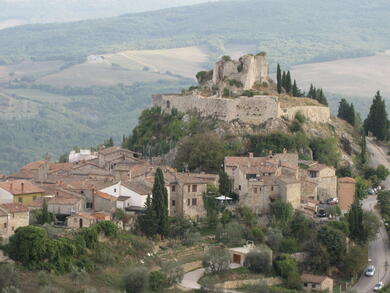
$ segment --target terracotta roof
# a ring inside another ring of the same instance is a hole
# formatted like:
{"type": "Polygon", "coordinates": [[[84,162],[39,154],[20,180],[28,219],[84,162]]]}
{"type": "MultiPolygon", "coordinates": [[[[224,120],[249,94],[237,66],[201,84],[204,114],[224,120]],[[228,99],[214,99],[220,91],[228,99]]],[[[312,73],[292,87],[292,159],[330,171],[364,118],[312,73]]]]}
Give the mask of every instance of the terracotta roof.
{"type": "Polygon", "coordinates": [[[303,282],[312,283],[320,284],[321,283],[326,279],[329,277],[325,276],[318,275],[306,274],[302,274],[301,277],[301,279],[303,282]]]}
{"type": "Polygon", "coordinates": [[[35,170],[39,169],[40,166],[46,162],[43,160],[39,160],[41,161],[37,161],[29,163],[22,167],[21,170],[35,170]]]}
{"type": "Polygon", "coordinates": [[[129,153],[136,153],[132,151],[129,151],[131,150],[121,148],[117,146],[112,146],[114,147],[105,148],[99,151],[98,153],[101,154],[109,154],[114,152],[121,151],[129,153]]]}
{"type": "Polygon", "coordinates": [[[2,208],[6,210],[6,211],[10,213],[27,212],[30,210],[25,206],[21,204],[13,203],[3,203],[5,204],[0,204],[0,208],[2,208]]]}
{"type": "Polygon", "coordinates": [[[14,179],[32,179],[36,177],[37,176],[37,172],[38,171],[34,170],[23,169],[18,172],[8,175],[7,178],[14,179]]]}
{"type": "Polygon", "coordinates": [[[12,181],[0,182],[0,188],[2,188],[15,195],[27,194],[36,193],[42,193],[45,191],[44,190],[27,180],[16,180],[12,181]]]}
{"type": "Polygon", "coordinates": [[[117,198],[113,196],[111,196],[111,195],[100,191],[96,191],[95,194],[97,196],[101,198],[113,201],[117,200],[117,198]]]}
{"type": "Polygon", "coordinates": [[[356,182],[357,181],[353,178],[349,177],[345,177],[341,178],[338,178],[338,182],[341,183],[350,183],[355,184],[356,182]]]}

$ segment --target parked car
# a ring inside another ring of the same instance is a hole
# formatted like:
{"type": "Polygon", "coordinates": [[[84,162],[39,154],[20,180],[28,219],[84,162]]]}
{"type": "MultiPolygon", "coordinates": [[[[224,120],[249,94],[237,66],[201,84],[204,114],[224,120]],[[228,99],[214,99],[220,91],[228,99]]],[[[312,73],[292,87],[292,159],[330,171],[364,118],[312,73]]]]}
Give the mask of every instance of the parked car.
{"type": "Polygon", "coordinates": [[[375,283],[374,290],[376,292],[382,289],[384,285],[383,282],[380,282],[376,284],[375,283]]]}
{"type": "Polygon", "coordinates": [[[367,191],[368,194],[370,195],[374,195],[375,194],[375,190],[373,188],[369,188],[367,191]]]}
{"type": "Polygon", "coordinates": [[[317,215],[319,217],[326,217],[327,215],[326,210],[324,209],[319,209],[317,215]]]}
{"type": "Polygon", "coordinates": [[[327,203],[330,205],[335,205],[339,203],[337,202],[339,202],[337,198],[331,198],[329,199],[328,199],[327,203]]]}
{"type": "Polygon", "coordinates": [[[369,265],[371,266],[368,266],[365,272],[365,276],[371,277],[374,276],[375,272],[375,267],[373,265],[369,265]]]}

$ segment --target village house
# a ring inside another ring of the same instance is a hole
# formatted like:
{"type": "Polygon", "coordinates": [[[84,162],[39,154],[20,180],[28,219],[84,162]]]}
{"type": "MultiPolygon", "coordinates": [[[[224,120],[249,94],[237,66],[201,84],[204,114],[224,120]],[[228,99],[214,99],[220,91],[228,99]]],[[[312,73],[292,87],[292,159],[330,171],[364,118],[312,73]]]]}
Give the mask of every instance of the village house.
{"type": "Polygon", "coordinates": [[[138,158],[140,158],[141,154],[125,149],[115,146],[103,149],[98,152],[98,166],[105,169],[110,171],[115,169],[115,168],[119,163],[126,162],[130,162],[134,161],[135,162],[139,162],[138,158]]]}
{"type": "Polygon", "coordinates": [[[356,183],[355,179],[349,177],[338,178],[338,194],[339,206],[342,212],[343,213],[347,213],[350,209],[355,199],[356,183]]]}
{"type": "Polygon", "coordinates": [[[92,213],[80,213],[72,215],[67,218],[66,223],[67,227],[75,229],[87,228],[94,224],[95,224],[100,221],[109,221],[113,218],[111,218],[111,214],[102,212],[96,212],[92,213]]]}
{"type": "Polygon", "coordinates": [[[296,209],[300,208],[303,200],[305,202],[310,199],[336,197],[337,180],[334,169],[330,167],[310,161],[310,164],[304,169],[300,168],[301,164],[296,153],[289,153],[285,152],[278,154],[270,154],[264,157],[254,157],[252,153],[245,157],[226,157],[224,161],[224,170],[232,181],[233,191],[239,194],[239,205],[249,207],[257,214],[265,214],[269,212],[270,204],[274,200],[279,199],[285,202],[289,202],[296,209]]]}
{"type": "Polygon", "coordinates": [[[231,248],[228,249],[231,263],[241,266],[244,266],[245,261],[246,257],[250,252],[254,251],[267,253],[269,258],[269,264],[272,264],[272,257],[273,253],[271,249],[268,246],[264,245],[259,245],[257,246],[252,243],[254,242],[248,241],[244,246],[231,248]]]}
{"type": "Polygon", "coordinates": [[[304,285],[303,287],[304,291],[309,292],[325,292],[332,293],[333,291],[333,279],[330,278],[326,276],[315,275],[309,274],[301,274],[301,279],[304,285]]]}
{"type": "Polygon", "coordinates": [[[81,149],[77,152],[74,150],[71,151],[68,157],[68,161],[71,163],[76,163],[83,162],[91,160],[98,158],[97,153],[98,152],[93,152],[89,149],[81,149]]]}
{"type": "Polygon", "coordinates": [[[13,203],[11,202],[22,204],[27,204],[36,199],[43,196],[44,190],[27,180],[16,180],[10,181],[0,182],[0,203],[13,203]]]}
{"type": "Polygon", "coordinates": [[[29,225],[29,209],[25,206],[21,204],[15,203],[4,203],[0,205],[0,237],[6,239],[13,235],[15,230],[20,227],[27,226],[29,225]]]}

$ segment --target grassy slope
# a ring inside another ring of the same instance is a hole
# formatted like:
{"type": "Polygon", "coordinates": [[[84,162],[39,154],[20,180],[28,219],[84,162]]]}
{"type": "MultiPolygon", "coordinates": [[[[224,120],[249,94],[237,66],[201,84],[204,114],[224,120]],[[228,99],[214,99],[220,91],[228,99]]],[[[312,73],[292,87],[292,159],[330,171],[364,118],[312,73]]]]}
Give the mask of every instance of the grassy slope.
{"type": "Polygon", "coordinates": [[[45,24],[16,27],[0,31],[0,44],[8,44],[0,47],[0,55],[8,59],[30,56],[38,58],[68,58],[96,53],[109,52],[127,49],[144,49],[171,48],[192,45],[207,44],[211,47],[221,49],[225,43],[254,43],[271,54],[271,57],[281,63],[297,63],[348,56],[368,54],[385,49],[390,46],[390,33],[387,29],[390,24],[390,11],[386,0],[365,1],[361,0],[330,1],[310,0],[295,1],[293,6],[289,0],[251,0],[202,4],[197,6],[168,9],[159,11],[125,15],[124,16],[62,24],[45,24]]]}

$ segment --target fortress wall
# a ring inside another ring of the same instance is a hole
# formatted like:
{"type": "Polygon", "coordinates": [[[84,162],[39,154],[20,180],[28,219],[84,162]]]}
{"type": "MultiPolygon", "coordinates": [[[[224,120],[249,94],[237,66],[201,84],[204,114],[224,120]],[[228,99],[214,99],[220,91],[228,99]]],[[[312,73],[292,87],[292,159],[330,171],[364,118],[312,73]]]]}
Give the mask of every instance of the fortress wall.
{"type": "Polygon", "coordinates": [[[170,112],[172,108],[176,108],[180,112],[185,113],[191,111],[196,111],[200,112],[202,116],[215,116],[220,119],[226,121],[230,121],[236,119],[237,117],[236,111],[237,101],[236,99],[219,98],[207,97],[203,97],[196,95],[180,96],[182,95],[153,95],[153,105],[161,107],[163,111],[170,112]]]}
{"type": "Polygon", "coordinates": [[[239,97],[239,102],[237,106],[237,116],[242,122],[250,124],[260,124],[271,118],[275,118],[280,116],[280,108],[278,98],[273,96],[256,96],[252,97],[239,97]]]}
{"type": "Polygon", "coordinates": [[[301,112],[307,119],[313,122],[325,123],[329,122],[330,118],[330,110],[328,107],[324,106],[297,106],[295,107],[288,108],[286,109],[282,109],[282,115],[287,118],[287,119],[292,120],[294,119],[297,112],[301,112]]]}

